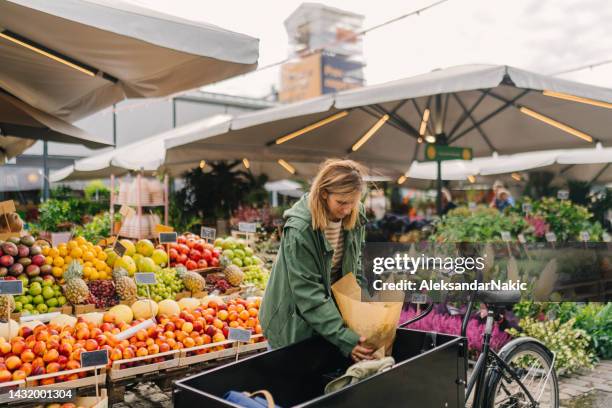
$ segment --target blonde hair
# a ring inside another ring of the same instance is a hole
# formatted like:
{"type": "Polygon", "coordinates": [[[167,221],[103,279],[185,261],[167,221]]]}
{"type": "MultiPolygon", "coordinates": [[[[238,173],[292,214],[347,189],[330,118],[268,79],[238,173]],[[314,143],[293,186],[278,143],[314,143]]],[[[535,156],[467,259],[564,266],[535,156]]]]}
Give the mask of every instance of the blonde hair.
{"type": "MultiPolygon", "coordinates": [[[[328,211],[325,199],[323,197],[323,193],[332,194],[348,194],[359,193],[360,197],[363,191],[365,168],[361,165],[353,160],[328,159],[322,165],[311,186],[308,201],[309,208],[311,212],[313,229],[317,229],[324,230],[328,224],[328,211]]],[[[345,217],[342,221],[344,229],[353,229],[357,221],[359,214],[359,200],[356,206],[351,212],[349,216],[345,217]]]]}

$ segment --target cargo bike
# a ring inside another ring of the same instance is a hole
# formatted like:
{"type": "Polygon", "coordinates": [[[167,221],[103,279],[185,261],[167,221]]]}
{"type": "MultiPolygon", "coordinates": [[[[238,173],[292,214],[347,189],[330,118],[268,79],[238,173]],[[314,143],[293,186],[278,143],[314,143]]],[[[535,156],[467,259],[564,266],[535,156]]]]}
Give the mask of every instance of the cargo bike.
{"type": "Polygon", "coordinates": [[[485,291],[472,294],[463,320],[461,336],[411,330],[404,327],[426,316],[434,308],[431,303],[416,317],[398,327],[392,355],[397,363],[390,369],[329,394],[322,394],[326,384],[343,373],[352,363],[338,352],[335,347],[323,339],[316,337],[183,379],[175,383],[173,391],[174,404],[177,408],[210,407],[239,407],[222,398],[229,390],[253,392],[262,389],[270,392],[278,407],[442,407],[446,408],[473,407],[533,408],[537,407],[558,408],[558,384],[554,366],[554,354],[534,338],[523,337],[512,340],[497,353],[490,348],[490,340],[494,322],[507,304],[514,303],[520,299],[520,292],[485,291]],[[468,360],[466,330],[470,314],[476,301],[485,303],[488,307],[481,353],[468,379],[468,360]]]}

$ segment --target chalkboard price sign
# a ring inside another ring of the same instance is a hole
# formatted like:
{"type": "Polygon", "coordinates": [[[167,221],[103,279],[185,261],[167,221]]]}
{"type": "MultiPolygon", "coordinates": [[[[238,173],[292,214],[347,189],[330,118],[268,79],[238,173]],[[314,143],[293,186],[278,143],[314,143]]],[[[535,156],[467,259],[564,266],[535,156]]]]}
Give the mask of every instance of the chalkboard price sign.
{"type": "Polygon", "coordinates": [[[175,232],[161,232],[163,233],[159,233],[159,240],[160,244],[165,244],[176,243],[177,241],[177,233],[175,232]]]}

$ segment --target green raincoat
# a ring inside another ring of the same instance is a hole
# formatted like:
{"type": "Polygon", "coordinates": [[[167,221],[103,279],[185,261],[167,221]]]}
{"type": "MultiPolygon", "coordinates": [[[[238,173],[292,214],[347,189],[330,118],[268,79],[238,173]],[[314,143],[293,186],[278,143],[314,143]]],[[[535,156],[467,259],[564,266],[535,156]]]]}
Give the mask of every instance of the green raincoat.
{"type": "MultiPolygon", "coordinates": [[[[259,316],[264,333],[272,348],[279,348],[319,334],[339,348],[344,355],[348,356],[359,341],[359,336],[345,325],[333,298],[331,288],[331,265],[334,251],[325,237],[324,232],[313,230],[311,214],[308,205],[307,193],[290,209],[283,214],[286,219],[280,250],[265,292],[259,316]]],[[[365,224],[366,220],[364,208],[360,204],[360,214],[354,229],[344,231],[344,251],[342,265],[342,275],[352,272],[360,277],[362,245],[365,241],[365,224]]]]}

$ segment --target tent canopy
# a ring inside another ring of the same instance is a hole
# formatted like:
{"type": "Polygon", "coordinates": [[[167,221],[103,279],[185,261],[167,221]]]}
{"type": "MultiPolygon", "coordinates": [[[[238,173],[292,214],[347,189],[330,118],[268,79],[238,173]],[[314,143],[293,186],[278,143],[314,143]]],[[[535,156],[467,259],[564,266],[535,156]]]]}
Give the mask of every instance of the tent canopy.
{"type": "Polygon", "coordinates": [[[412,161],[422,157],[424,143],[418,143],[433,136],[439,141],[445,139],[451,146],[472,147],[475,156],[488,156],[494,153],[509,154],[550,149],[564,149],[594,146],[595,141],[612,146],[612,135],[608,130],[612,125],[612,90],[541,75],[507,66],[469,65],[454,67],[379,85],[370,86],[242,115],[231,120],[228,132],[172,139],[165,144],[168,148],[166,164],[199,158],[215,160],[226,157],[256,157],[268,160],[320,161],[326,157],[346,157],[405,173],[412,161]],[[429,109],[430,117],[420,134],[425,109],[429,109]],[[370,136],[355,152],[351,148],[365,136],[370,136]]]}
{"type": "Polygon", "coordinates": [[[123,2],[110,0],[8,0],[0,2],[0,53],[2,60],[0,67],[0,88],[39,109],[72,122],[100,110],[126,98],[162,97],[225,79],[255,69],[258,57],[258,40],[208,24],[184,20],[123,2]]]}
{"type": "Polygon", "coordinates": [[[64,121],[31,106],[4,92],[0,92],[0,164],[8,159],[16,156],[29,147],[37,140],[45,140],[66,143],[79,143],[91,148],[105,147],[113,144],[89,134],[82,130],[64,121]]]}

